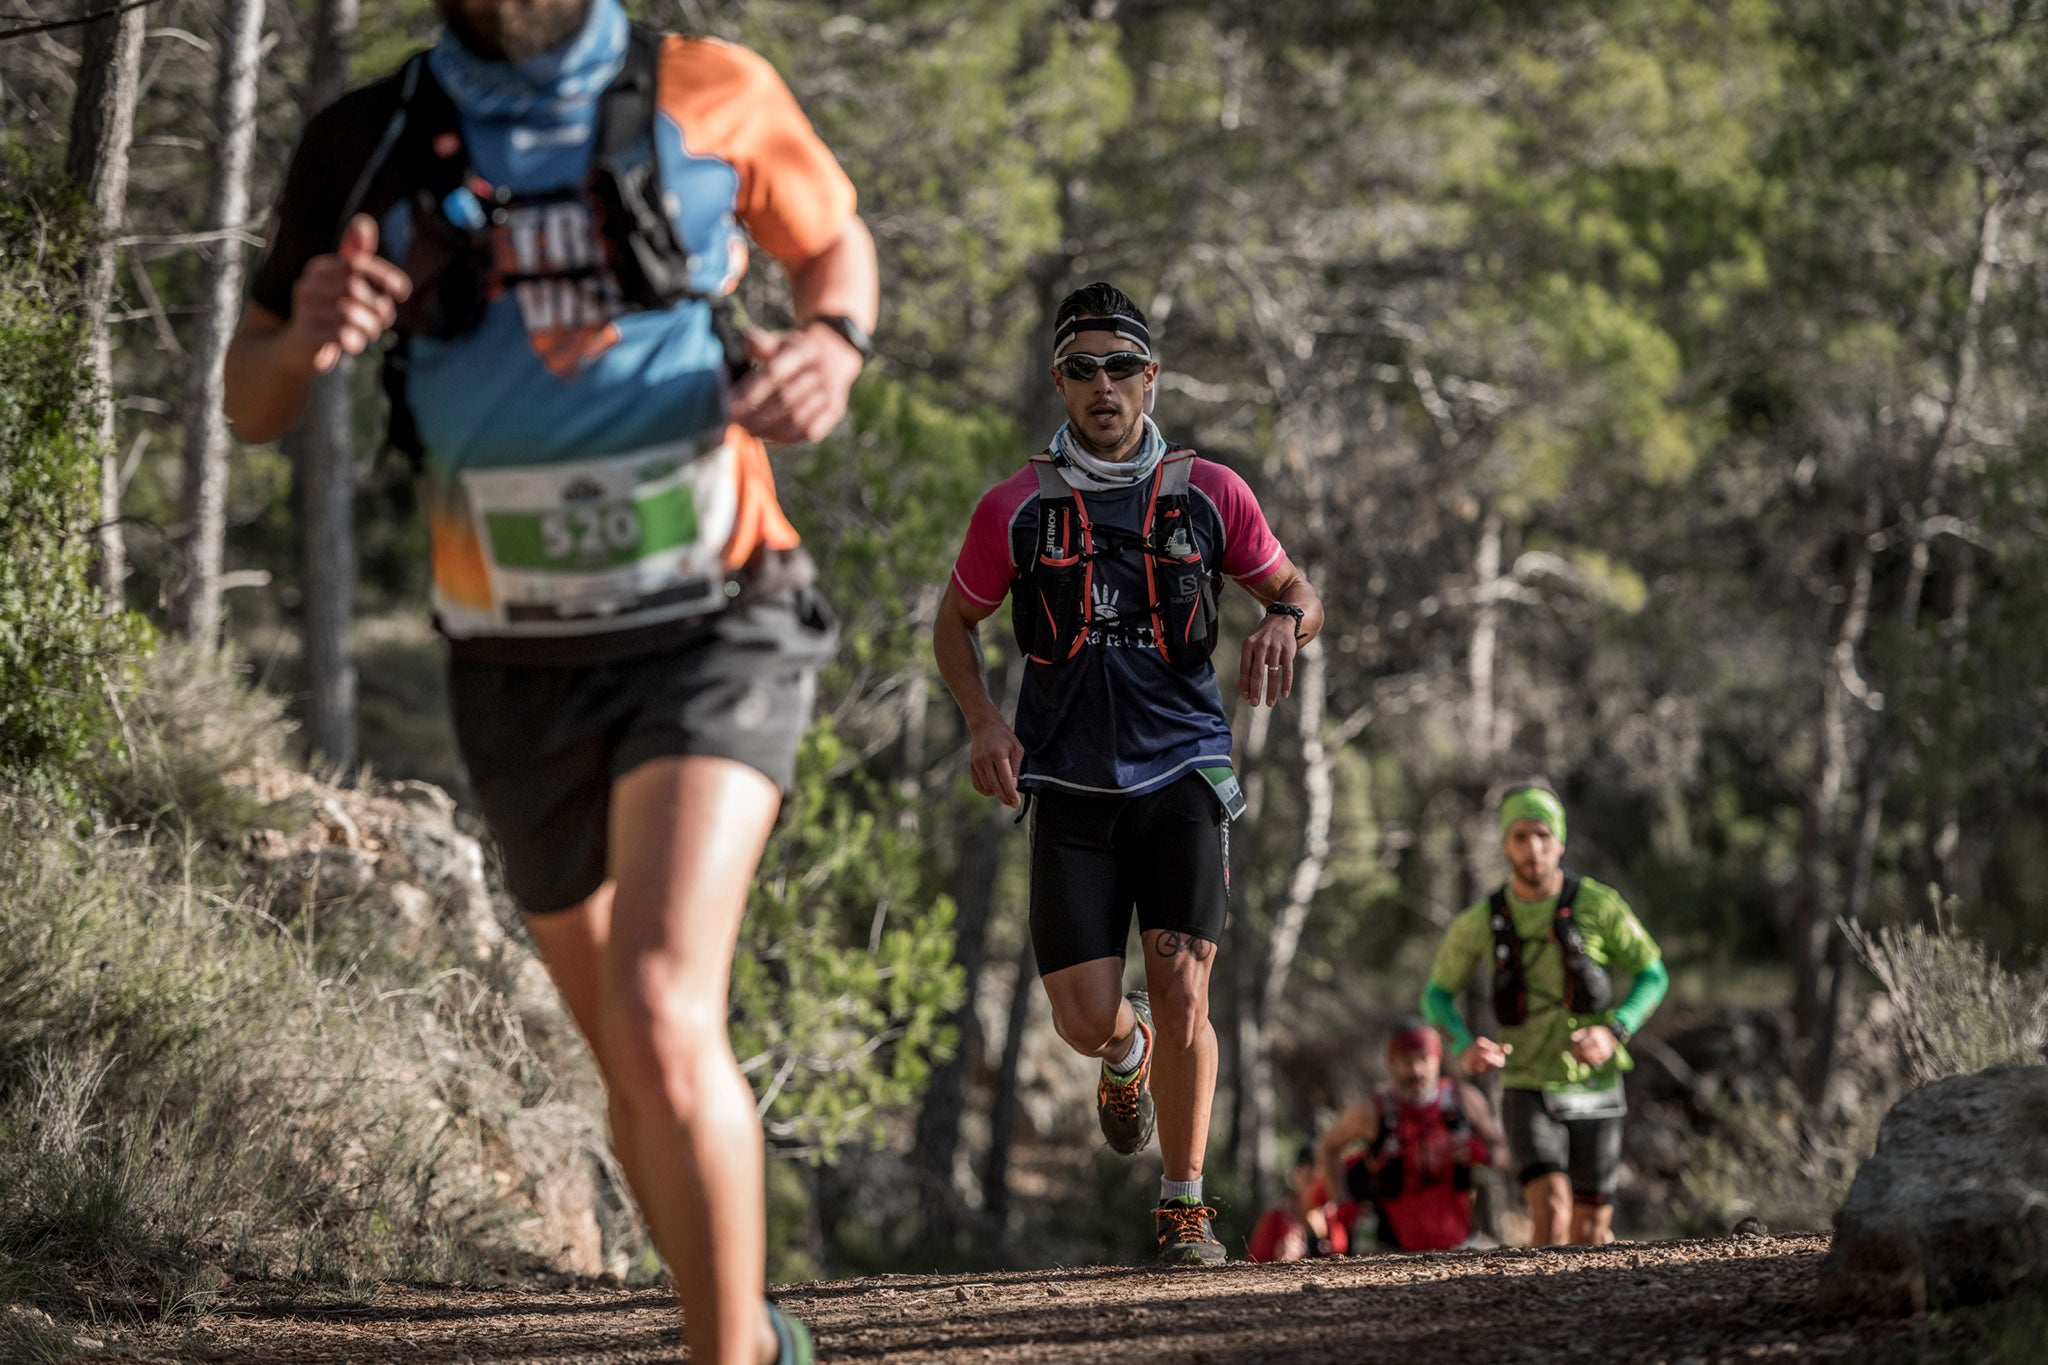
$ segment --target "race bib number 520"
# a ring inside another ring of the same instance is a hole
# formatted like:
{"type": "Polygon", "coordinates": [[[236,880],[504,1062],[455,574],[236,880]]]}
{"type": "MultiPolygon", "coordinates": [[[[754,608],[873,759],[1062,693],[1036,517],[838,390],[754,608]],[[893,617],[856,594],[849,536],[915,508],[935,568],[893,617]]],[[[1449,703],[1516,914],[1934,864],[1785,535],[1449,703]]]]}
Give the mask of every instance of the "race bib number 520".
{"type": "Polygon", "coordinates": [[[458,477],[489,581],[488,603],[436,601],[449,634],[567,635],[608,631],[714,611],[725,604],[723,554],[737,519],[736,453],[724,444],[708,451],[681,444],[558,465],[465,471],[458,477]]]}

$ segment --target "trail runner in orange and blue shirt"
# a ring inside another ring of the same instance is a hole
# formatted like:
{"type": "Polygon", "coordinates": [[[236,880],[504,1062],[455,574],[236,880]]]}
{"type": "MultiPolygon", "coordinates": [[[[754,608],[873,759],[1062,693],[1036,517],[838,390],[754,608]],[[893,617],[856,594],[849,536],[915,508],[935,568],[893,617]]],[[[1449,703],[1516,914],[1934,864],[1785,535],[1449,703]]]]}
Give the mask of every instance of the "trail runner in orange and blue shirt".
{"type": "Polygon", "coordinates": [[[763,1132],[725,1033],[729,970],[750,880],[777,815],[834,626],[774,489],[763,443],[817,439],[840,420],[878,309],[875,254],[847,179],[771,66],[744,47],[633,29],[617,0],[437,0],[447,29],[431,51],[314,115],[296,152],[227,366],[227,413],[243,441],[271,440],[298,420],[315,377],[397,328],[404,381],[394,420],[417,456],[430,520],[435,619],[449,646],[451,705],[464,760],[538,949],[597,1060],[608,1090],[614,1145],[643,1215],[673,1274],[692,1360],[731,1365],[812,1358],[804,1328],[764,1299],[763,1132]],[[724,328],[726,299],[747,267],[749,236],[788,272],[797,326],[777,335],[724,328]]]}

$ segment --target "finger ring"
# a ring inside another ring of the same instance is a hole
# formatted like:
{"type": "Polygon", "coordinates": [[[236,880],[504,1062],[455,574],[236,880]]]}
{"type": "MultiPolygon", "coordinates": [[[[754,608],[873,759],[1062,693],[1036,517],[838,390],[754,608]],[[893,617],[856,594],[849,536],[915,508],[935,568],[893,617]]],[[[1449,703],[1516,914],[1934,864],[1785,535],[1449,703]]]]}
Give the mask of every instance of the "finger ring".
{"type": "Polygon", "coordinates": [[[1269,665],[1265,667],[1267,672],[1277,672],[1281,671],[1281,667],[1278,665],[1269,665]]]}

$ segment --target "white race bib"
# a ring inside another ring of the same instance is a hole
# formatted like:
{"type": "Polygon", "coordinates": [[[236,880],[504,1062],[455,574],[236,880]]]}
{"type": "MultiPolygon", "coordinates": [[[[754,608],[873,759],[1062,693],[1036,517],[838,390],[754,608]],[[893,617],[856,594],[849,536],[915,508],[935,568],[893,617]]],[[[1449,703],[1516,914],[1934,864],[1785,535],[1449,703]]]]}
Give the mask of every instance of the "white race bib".
{"type": "Polygon", "coordinates": [[[481,635],[555,637],[603,633],[705,614],[727,605],[724,553],[737,521],[738,489],[736,452],[724,443],[707,451],[685,442],[605,457],[551,465],[466,471],[458,475],[489,585],[488,605],[453,600],[437,586],[434,603],[444,629],[453,639],[481,635]]]}

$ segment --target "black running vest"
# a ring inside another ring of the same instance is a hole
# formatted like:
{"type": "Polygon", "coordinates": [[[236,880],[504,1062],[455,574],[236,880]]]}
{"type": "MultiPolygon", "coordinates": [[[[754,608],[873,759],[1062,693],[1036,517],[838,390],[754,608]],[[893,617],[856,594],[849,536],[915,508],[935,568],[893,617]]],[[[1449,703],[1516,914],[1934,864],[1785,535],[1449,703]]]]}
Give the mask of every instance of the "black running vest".
{"type": "Polygon", "coordinates": [[[1080,653],[1096,620],[1094,563],[1133,552],[1143,556],[1149,620],[1155,647],[1166,661],[1179,668],[1194,668],[1209,659],[1216,645],[1221,569],[1205,562],[1190,516],[1191,479],[1195,455],[1189,448],[1167,450],[1153,476],[1141,527],[1135,532],[1091,519],[1083,498],[1063,479],[1050,454],[1033,457],[1038,483],[1038,527],[1031,556],[1013,587],[1013,630],[1025,657],[1038,664],[1060,664],[1080,653]]]}

